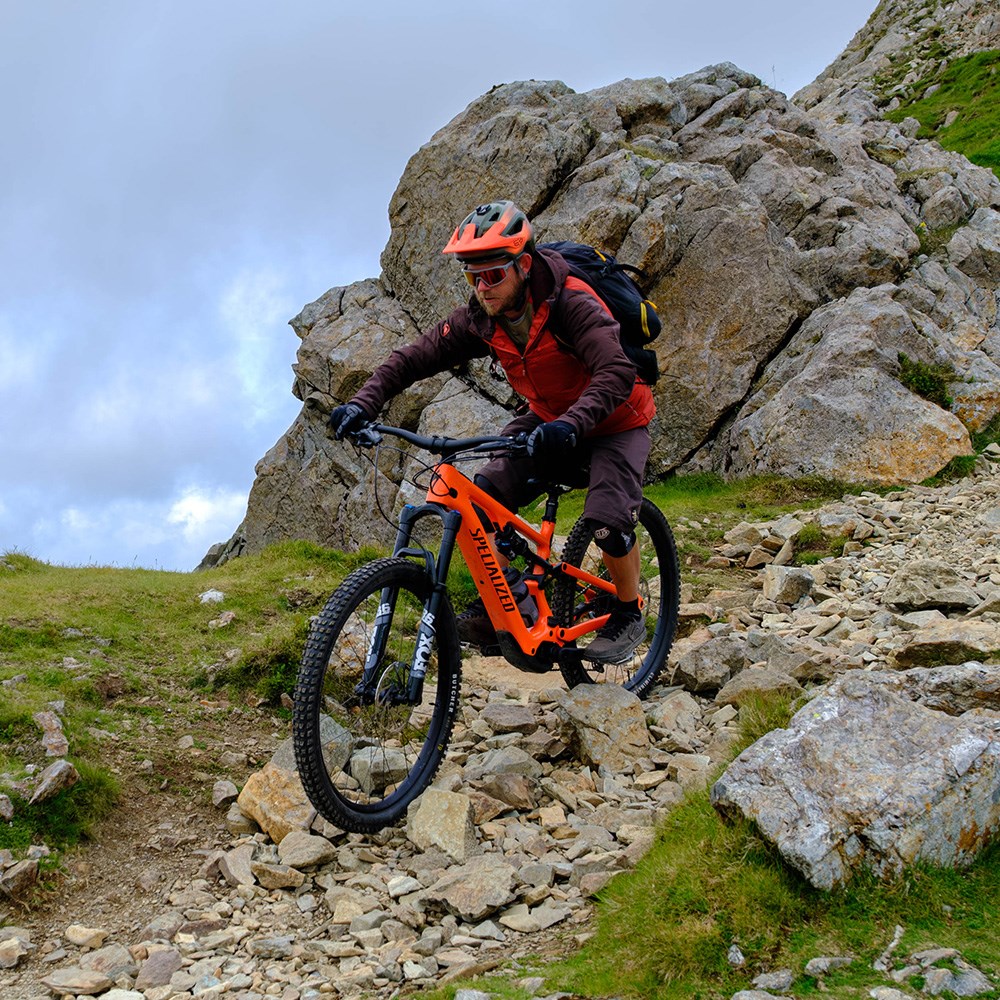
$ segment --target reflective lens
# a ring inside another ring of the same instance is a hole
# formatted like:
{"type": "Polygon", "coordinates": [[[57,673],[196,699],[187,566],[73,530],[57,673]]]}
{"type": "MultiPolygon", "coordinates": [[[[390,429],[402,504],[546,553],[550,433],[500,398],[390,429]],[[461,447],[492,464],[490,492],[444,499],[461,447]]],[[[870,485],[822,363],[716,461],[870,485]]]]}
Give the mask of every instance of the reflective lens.
{"type": "Polygon", "coordinates": [[[506,276],[509,269],[516,263],[512,260],[500,265],[476,268],[468,267],[463,268],[464,275],[470,286],[475,287],[481,282],[488,288],[496,286],[502,282],[506,276]]]}

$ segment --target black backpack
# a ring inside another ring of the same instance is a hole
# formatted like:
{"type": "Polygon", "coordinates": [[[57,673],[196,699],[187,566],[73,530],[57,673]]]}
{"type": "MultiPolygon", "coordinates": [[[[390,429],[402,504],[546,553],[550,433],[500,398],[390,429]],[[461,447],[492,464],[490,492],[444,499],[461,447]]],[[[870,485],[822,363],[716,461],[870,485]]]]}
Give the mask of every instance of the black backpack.
{"type": "Polygon", "coordinates": [[[635,366],[641,380],[650,385],[654,385],[659,376],[657,355],[646,346],[658,337],[662,325],[654,304],[644,297],[638,285],[628,272],[636,273],[641,279],[646,277],[639,268],[618,262],[613,256],[603,254],[591,246],[570,241],[558,241],[540,244],[544,248],[558,252],[567,262],[571,274],[588,285],[606,305],[619,324],[621,342],[625,353],[635,366]]]}

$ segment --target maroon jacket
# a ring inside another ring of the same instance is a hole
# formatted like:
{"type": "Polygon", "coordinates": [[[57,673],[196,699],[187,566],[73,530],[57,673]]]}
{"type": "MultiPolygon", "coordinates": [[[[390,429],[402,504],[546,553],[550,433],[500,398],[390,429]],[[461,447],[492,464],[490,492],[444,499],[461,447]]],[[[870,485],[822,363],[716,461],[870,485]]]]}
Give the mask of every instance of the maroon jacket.
{"type": "Polygon", "coordinates": [[[621,348],[618,324],[596,296],[574,281],[567,287],[568,265],[556,251],[536,249],[529,278],[535,315],[523,354],[496,322],[485,314],[475,297],[413,342],[393,351],[387,361],[380,365],[353,399],[372,419],[387,401],[415,382],[474,358],[492,355],[500,362],[513,388],[526,399],[531,410],[544,421],[559,419],[570,422],[581,437],[605,435],[647,425],[656,411],[649,386],[636,381],[636,370],[621,348]]]}

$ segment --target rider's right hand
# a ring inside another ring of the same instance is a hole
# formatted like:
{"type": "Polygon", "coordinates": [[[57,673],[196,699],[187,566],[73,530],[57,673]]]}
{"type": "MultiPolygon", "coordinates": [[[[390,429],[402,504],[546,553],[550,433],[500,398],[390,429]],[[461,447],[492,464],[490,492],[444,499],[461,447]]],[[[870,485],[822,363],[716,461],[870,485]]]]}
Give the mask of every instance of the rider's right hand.
{"type": "Polygon", "coordinates": [[[341,440],[348,434],[361,428],[367,418],[364,410],[358,405],[354,403],[347,403],[335,407],[331,412],[328,419],[328,425],[336,440],[341,440]]]}

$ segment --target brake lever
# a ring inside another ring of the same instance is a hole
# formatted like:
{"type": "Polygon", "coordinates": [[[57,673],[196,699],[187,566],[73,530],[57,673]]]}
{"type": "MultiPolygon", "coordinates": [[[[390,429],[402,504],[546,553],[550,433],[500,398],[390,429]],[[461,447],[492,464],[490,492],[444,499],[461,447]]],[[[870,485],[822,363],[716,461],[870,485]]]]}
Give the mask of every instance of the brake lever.
{"type": "Polygon", "coordinates": [[[351,433],[352,440],[356,447],[363,448],[370,448],[378,446],[382,442],[383,437],[373,425],[367,425],[351,433]]]}
{"type": "Polygon", "coordinates": [[[502,442],[490,442],[482,444],[469,450],[474,453],[481,453],[493,456],[519,454],[526,452],[527,435],[520,434],[513,437],[502,439],[502,442]]]}
{"type": "Polygon", "coordinates": [[[529,436],[527,432],[521,432],[513,437],[509,453],[513,455],[526,455],[528,451],[527,441],[529,436]]]}

